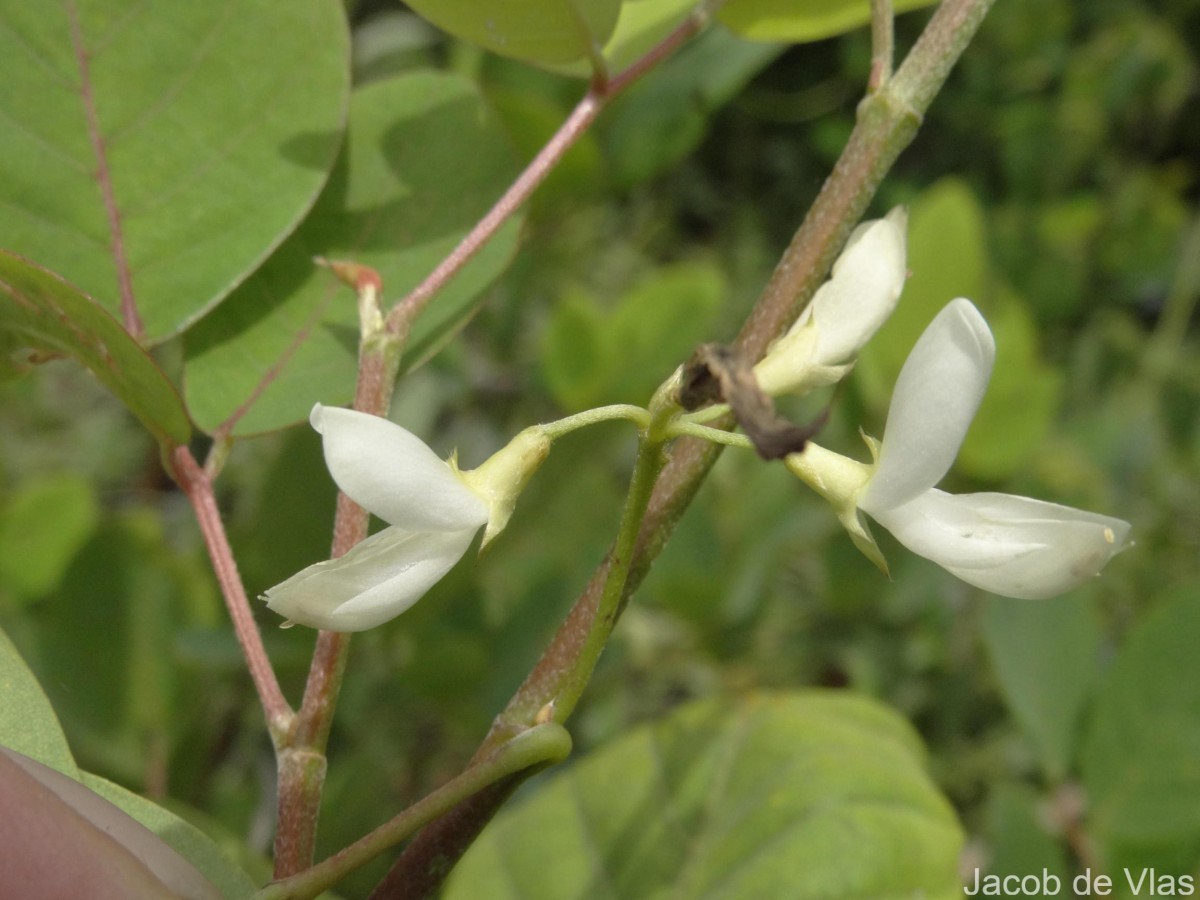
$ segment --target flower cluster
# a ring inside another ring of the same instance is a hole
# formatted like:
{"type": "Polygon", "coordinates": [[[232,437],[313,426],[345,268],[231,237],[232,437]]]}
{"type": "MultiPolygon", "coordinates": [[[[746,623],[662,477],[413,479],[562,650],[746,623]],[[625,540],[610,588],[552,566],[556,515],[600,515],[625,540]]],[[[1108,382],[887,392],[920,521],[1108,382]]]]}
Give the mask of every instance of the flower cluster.
{"type": "MultiPolygon", "coordinates": [[[[1128,542],[1128,522],[1029,498],[997,493],[951,495],[935,487],[950,469],[983,396],[994,363],[995,345],[985,320],[969,300],[959,298],[946,305],[921,336],[902,369],[895,388],[882,443],[867,439],[875,461],[867,465],[812,444],[785,459],[789,469],[829,500],[857,546],[886,572],[886,564],[865,523],[864,514],[886,528],[908,549],[935,562],[964,581],[991,592],[1015,598],[1045,598],[1070,590],[1096,574],[1128,542]]],[[[390,525],[336,559],[312,565],[265,593],[266,604],[289,620],[328,630],[359,631],[387,621],[409,608],[463,556],[482,527],[484,545],[505,527],[521,489],[550,450],[550,426],[532,426],[476,470],[460,472],[453,457],[444,462],[414,435],[387,420],[357,412],[316,405],[309,420],[323,438],[327,467],[343,493],[390,525]]],[[[753,370],[760,389],[767,394],[802,393],[840,380],[852,369],[856,355],[895,308],[906,277],[904,212],[898,208],[883,219],[861,224],[802,316],[753,370]]]]}

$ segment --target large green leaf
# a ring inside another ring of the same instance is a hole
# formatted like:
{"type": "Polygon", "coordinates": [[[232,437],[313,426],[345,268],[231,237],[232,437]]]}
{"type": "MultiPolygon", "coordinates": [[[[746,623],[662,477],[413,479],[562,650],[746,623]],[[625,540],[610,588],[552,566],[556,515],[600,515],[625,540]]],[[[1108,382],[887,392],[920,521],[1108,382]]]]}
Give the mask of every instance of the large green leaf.
{"type": "Polygon", "coordinates": [[[0,744],[21,753],[78,780],[80,774],[54,710],[35,677],[5,633],[0,629],[0,707],[0,744]]]}
{"type": "MultiPolygon", "coordinates": [[[[275,430],[305,418],[314,403],[347,404],[353,396],[359,328],[354,293],[312,262],[313,255],[352,260],[378,269],[388,298],[399,298],[430,272],[487,210],[517,173],[504,133],[471,83],[457,76],[423,72],[370,84],[354,94],[347,146],[326,189],[306,222],[244,286],[185,336],[185,381],[188,406],[196,420],[208,432],[231,424],[236,435],[275,430]]],[[[475,310],[479,292],[507,263],[515,249],[520,220],[511,220],[418,318],[404,355],[410,366],[425,357],[475,310]]]]}
{"type": "Polygon", "coordinates": [[[951,808],[928,779],[920,746],[910,728],[893,713],[870,700],[846,694],[809,692],[754,697],[744,702],[703,701],[685,706],[658,725],[636,729],[546,782],[525,803],[502,814],[465,857],[448,884],[446,900],[487,897],[497,900],[554,900],[644,897],[715,898],[949,898],[962,896],[956,865],[963,838],[951,808]]]}
{"type": "Polygon", "coordinates": [[[247,276],[300,220],[323,185],[340,141],[348,91],[348,33],[339,0],[274,0],[202,2],[91,0],[53,4],[0,0],[0,146],[4,147],[4,177],[0,182],[0,243],[60,273],[116,313],[124,301],[135,305],[148,341],[158,341],[185,328],[247,276]]]}
{"type": "Polygon", "coordinates": [[[168,810],[101,777],[86,772],[81,774],[80,781],[94,792],[121,809],[157,835],[196,867],[221,893],[226,900],[240,900],[254,893],[256,886],[246,873],[229,860],[216,844],[206,835],[168,810]]]}
{"type": "Polygon", "coordinates": [[[1200,695],[1196,688],[1200,678],[1200,593],[1192,586],[1178,593],[1132,632],[1100,687],[1083,752],[1083,781],[1089,797],[1089,835],[1096,841],[1110,872],[1129,867],[1136,875],[1144,867],[1158,866],[1163,873],[1192,872],[1200,861],[1200,695]]]}
{"type": "Polygon", "coordinates": [[[1032,740],[1046,775],[1053,780],[1061,780],[1069,773],[1078,742],[1082,712],[1098,673],[1100,649],[1100,630],[1087,596],[1073,595],[1048,603],[1028,602],[992,597],[985,600],[984,636],[997,677],[1015,717],[1032,740]]]}
{"type": "Polygon", "coordinates": [[[63,355],[77,359],[122,400],[162,443],[184,444],[190,438],[191,426],[179,395],[156,363],[109,313],[66,281],[18,257],[0,250],[0,334],[7,349],[30,348],[42,354],[63,355]]]}
{"type": "MultiPolygon", "coordinates": [[[[726,26],[745,37],[753,40],[772,41],[806,42],[819,40],[845,32],[866,24],[870,19],[870,0],[728,0],[719,13],[717,18],[726,26]]],[[[893,7],[896,12],[902,12],[934,4],[939,0],[895,0],[893,7]]]]}
{"type": "Polygon", "coordinates": [[[537,63],[566,63],[586,58],[593,47],[602,47],[613,32],[621,7],[621,0],[491,0],[483,10],[477,0],[411,0],[408,6],[441,28],[457,37],[510,57],[537,63]]]}

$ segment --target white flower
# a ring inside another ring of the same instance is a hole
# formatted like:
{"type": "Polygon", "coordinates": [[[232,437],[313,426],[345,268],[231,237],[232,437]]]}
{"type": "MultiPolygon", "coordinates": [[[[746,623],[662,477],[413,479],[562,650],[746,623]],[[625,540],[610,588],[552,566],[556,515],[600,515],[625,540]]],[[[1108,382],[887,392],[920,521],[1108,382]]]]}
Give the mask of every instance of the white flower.
{"type": "Polygon", "coordinates": [[[399,426],[378,416],[317,404],[310,415],[311,424],[323,437],[325,459],[332,476],[343,493],[391,526],[361,542],[339,558],[312,565],[264,593],[267,606],[289,620],[322,629],[347,632],[369,629],[406,611],[454,566],[467,550],[477,532],[489,519],[489,504],[451,465],[437,457],[421,440],[399,426]]]}
{"type": "Polygon", "coordinates": [[[1052,597],[1084,583],[1126,546],[1130,525],[1121,520],[1029,498],[997,493],[951,495],[934,488],[952,465],[985,391],[994,359],[994,341],[984,319],[969,301],[959,298],[943,309],[922,335],[905,363],[896,384],[883,439],[873,469],[816,448],[788,459],[788,466],[831,500],[859,548],[878,563],[883,561],[858,516],[858,509],[873,517],[910,550],[941,565],[962,580],[996,594],[1028,599],[1052,597]]]}
{"type": "Polygon", "coordinates": [[[833,266],[830,279],[821,286],[791,329],[772,346],[754,370],[759,385],[766,394],[800,393],[838,381],[851,369],[854,357],[894,310],[906,278],[906,212],[899,206],[882,219],[859,224],[833,266]]]}

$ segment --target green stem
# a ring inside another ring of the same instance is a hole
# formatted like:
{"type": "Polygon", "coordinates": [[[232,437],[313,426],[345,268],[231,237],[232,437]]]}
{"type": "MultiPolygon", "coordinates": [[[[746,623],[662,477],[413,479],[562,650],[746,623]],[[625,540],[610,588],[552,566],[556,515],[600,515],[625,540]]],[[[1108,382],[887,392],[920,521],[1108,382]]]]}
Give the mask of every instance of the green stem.
{"type": "Polygon", "coordinates": [[[892,74],[894,47],[894,14],[892,0],[871,0],[872,67],[868,86],[870,90],[876,90],[890,79],[892,74]]]}
{"type": "Polygon", "coordinates": [[[628,419],[644,430],[650,424],[650,413],[644,408],[628,404],[616,404],[591,409],[538,426],[542,434],[552,440],[578,429],[602,422],[620,419],[628,419]]]}
{"type": "Polygon", "coordinates": [[[754,449],[754,445],[746,435],[698,424],[686,419],[680,419],[670,425],[667,430],[668,435],[672,437],[694,437],[717,444],[745,448],[754,449]]]}
{"type": "MultiPolygon", "coordinates": [[[[655,439],[650,428],[643,433],[616,539],[609,553],[607,576],[591,619],[580,641],[566,649],[565,668],[551,675],[551,684],[531,685],[535,696],[550,696],[548,703],[554,721],[564,722],[577,705],[616,623],[627,594],[626,590],[637,541],[657,477],[665,462],[664,444],[655,439]]],[[[510,724],[516,727],[538,713],[545,703],[537,709],[506,709],[505,715],[516,714],[510,724]]]]}
{"type": "Polygon", "coordinates": [[[252,900],[300,900],[316,896],[383,852],[405,840],[428,822],[445,813],[462,801],[511,776],[560,762],[568,757],[571,749],[570,734],[557,723],[544,723],[530,728],[503,744],[488,758],[474,764],[458,776],[345,849],[303,872],[270,884],[254,894],[252,900]]]}
{"type": "Polygon", "coordinates": [[[719,403],[704,407],[693,412],[688,413],[682,416],[680,420],[701,425],[722,419],[730,413],[730,409],[728,405],[723,403],[719,403]]]}

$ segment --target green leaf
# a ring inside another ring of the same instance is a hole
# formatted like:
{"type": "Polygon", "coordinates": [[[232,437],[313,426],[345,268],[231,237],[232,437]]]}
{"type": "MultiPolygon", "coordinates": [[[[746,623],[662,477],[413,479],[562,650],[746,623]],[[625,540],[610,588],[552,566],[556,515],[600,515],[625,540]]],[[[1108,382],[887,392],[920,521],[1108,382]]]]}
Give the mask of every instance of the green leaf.
{"type": "MultiPolygon", "coordinates": [[[[456,76],[424,72],[372,83],[354,94],[346,149],[309,219],[247,283],[185,337],[185,381],[188,406],[197,422],[209,433],[225,426],[238,436],[274,430],[304,419],[315,402],[344,406],[352,399],[357,362],[358,324],[355,295],[312,261],[313,255],[352,260],[379,270],[387,298],[397,299],[421,281],[456,245],[517,175],[504,133],[471,82],[456,76]]],[[[481,290],[505,267],[515,250],[520,217],[509,221],[418,318],[404,355],[408,369],[425,359],[475,311],[481,290]]]]}
{"type": "Polygon", "coordinates": [[[1043,770],[1052,781],[1062,781],[1070,772],[1078,741],[1082,713],[1098,674],[1101,630],[1086,596],[1070,596],[1047,603],[1017,601],[990,597],[985,602],[984,637],[994,669],[1010,708],[1037,750],[1043,770]]]}
{"type": "Polygon", "coordinates": [[[78,779],[88,788],[121,809],[157,835],[196,867],[221,893],[228,900],[240,900],[253,894],[256,888],[249,876],[230,861],[212,840],[193,826],[162,807],[103,778],[84,771],[78,779]]]}
{"type": "Polygon", "coordinates": [[[542,340],[542,374],[558,402],[571,412],[610,402],[645,403],[653,390],[669,373],[660,368],[669,361],[685,359],[706,337],[727,290],[722,270],[709,261],[672,264],[653,271],[626,294],[612,311],[606,314],[594,300],[577,291],[556,307],[542,340]]]}
{"type": "Polygon", "coordinates": [[[987,803],[987,828],[989,839],[987,873],[1001,876],[1014,875],[1021,877],[1045,870],[1061,880],[1064,885],[1070,883],[1072,873],[1066,859],[1062,843],[1048,832],[1044,808],[1046,801],[1024,785],[1001,783],[992,788],[987,803]]]}
{"type": "Polygon", "coordinates": [[[412,0],[407,6],[454,36],[506,56],[535,63],[565,63],[587,58],[593,47],[602,47],[613,32],[621,7],[621,0],[491,0],[483,12],[476,0],[412,0]]]}
{"type": "Polygon", "coordinates": [[[31,599],[45,594],[57,585],[70,561],[91,535],[97,523],[99,508],[93,489],[87,480],[73,473],[49,475],[25,484],[0,509],[0,583],[21,597],[31,599]]]}
{"type": "MultiPolygon", "coordinates": [[[[721,23],[742,36],[752,40],[801,43],[819,40],[837,35],[867,24],[870,20],[870,0],[729,0],[717,15],[721,23]]],[[[935,4],[938,0],[895,0],[893,7],[897,13],[935,4]]]]}
{"type": "Polygon", "coordinates": [[[956,867],[963,837],[950,806],[929,781],[920,745],[909,727],[890,711],[863,697],[814,692],[757,696],[742,702],[704,701],[686,705],[658,725],[636,729],[547,781],[524,803],[501,814],[468,853],[447,884],[446,900],[486,896],[498,900],[652,897],[703,898],[949,898],[962,896],[956,867]]]}
{"type": "Polygon", "coordinates": [[[144,777],[144,753],[147,740],[169,734],[174,724],[185,722],[191,710],[173,703],[182,674],[175,663],[173,636],[184,615],[167,569],[169,554],[158,519],[144,509],[109,518],[73,561],[56,593],[29,609],[29,619],[38,627],[38,670],[73,746],[84,764],[131,781],[144,777]]]}
{"type": "Polygon", "coordinates": [[[1088,794],[1089,834],[1097,843],[1109,870],[1118,871],[1127,866],[1136,872],[1155,865],[1165,872],[1189,872],[1200,862],[1200,693],[1195,689],[1200,680],[1200,593],[1193,586],[1179,591],[1140,624],[1128,638],[1099,689],[1083,751],[1083,782],[1088,794]]]}
{"type": "MultiPolygon", "coordinates": [[[[621,6],[618,20],[601,53],[611,74],[619,72],[633,63],[663,39],[689,15],[697,9],[700,0],[627,0],[621,6]]],[[[589,60],[580,62],[544,66],[549,69],[565,74],[589,78],[593,73],[589,60]]]]}
{"type": "Polygon", "coordinates": [[[5,148],[5,177],[0,185],[0,243],[60,273],[116,314],[125,302],[135,304],[147,342],[161,341],[190,325],[248,275],[298,223],[319,193],[340,142],[348,92],[348,32],[339,0],[178,3],[160,0],[130,6],[125,0],[88,0],[49,7],[17,0],[0,0],[0,145],[5,148]]]}
{"type": "Polygon", "coordinates": [[[110,314],[68,282],[16,256],[0,250],[0,332],[7,344],[30,348],[41,354],[66,355],[82,363],[134,413],[162,444],[185,444],[191,436],[191,426],[177,391],[155,362],[110,314]]]}
{"type": "Polygon", "coordinates": [[[21,753],[74,778],[79,779],[79,771],[53,708],[37,680],[5,633],[0,629],[0,697],[4,698],[0,706],[0,744],[21,753]]]}
{"type": "Polygon", "coordinates": [[[618,72],[630,65],[651,49],[664,38],[701,4],[697,0],[627,0],[621,6],[620,15],[615,28],[604,46],[603,55],[612,73],[618,72]]]}
{"type": "Polygon", "coordinates": [[[744,41],[720,28],[708,31],[619,99],[603,121],[602,140],[617,182],[628,185],[643,181],[671,167],[693,150],[704,137],[712,113],[735,96],[759,72],[783,52],[784,45],[766,45],[744,41]]]}
{"type": "Polygon", "coordinates": [[[602,312],[587,295],[576,292],[567,295],[555,306],[542,341],[541,368],[546,383],[557,402],[566,410],[576,411],[591,408],[607,389],[610,369],[614,364],[609,349],[610,341],[604,339],[605,320],[602,312]]]}

